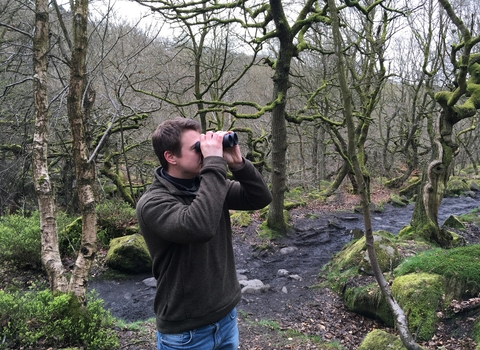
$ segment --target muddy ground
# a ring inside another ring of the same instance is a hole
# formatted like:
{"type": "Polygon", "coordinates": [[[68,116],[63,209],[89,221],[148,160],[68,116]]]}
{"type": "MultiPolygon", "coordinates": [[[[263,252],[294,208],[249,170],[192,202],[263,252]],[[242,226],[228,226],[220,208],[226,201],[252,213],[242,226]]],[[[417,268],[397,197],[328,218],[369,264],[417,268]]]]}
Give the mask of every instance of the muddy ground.
{"type": "MultiPolygon", "coordinates": [[[[321,282],[320,270],[341,247],[352,238],[350,233],[352,229],[364,227],[361,215],[352,211],[356,200],[343,195],[330,198],[328,203],[298,208],[291,212],[292,228],[286,236],[269,243],[259,239],[255,231],[259,221],[255,221],[247,228],[235,227],[234,247],[237,260],[237,269],[249,279],[258,279],[271,288],[267,291],[259,294],[244,294],[238,306],[241,349],[247,350],[300,349],[322,349],[317,340],[340,343],[344,349],[356,349],[366,334],[375,327],[395,332],[377,321],[346,311],[339,297],[327,289],[318,287],[321,282]],[[281,248],[296,247],[292,253],[282,255],[281,248]],[[287,269],[289,276],[276,276],[279,269],[287,269]],[[341,207],[345,211],[337,211],[341,207]]],[[[142,281],[151,275],[134,275],[130,279],[110,280],[95,278],[91,281],[90,288],[95,289],[113,315],[128,322],[151,319],[137,331],[118,330],[122,349],[155,349],[155,335],[152,306],[155,289],[145,285],[142,281]]],[[[440,326],[438,333],[430,343],[422,345],[430,349],[474,349],[475,345],[470,338],[469,329],[476,315],[475,311],[455,319],[444,320],[440,326]]],[[[372,213],[374,230],[381,229],[396,233],[411,220],[413,205],[401,208],[386,205],[384,211],[372,213]]],[[[476,197],[444,198],[439,214],[439,223],[443,222],[449,215],[466,213],[480,206],[480,193],[476,197]]],[[[473,226],[464,236],[471,243],[480,243],[480,230],[473,226]]],[[[381,192],[377,200],[382,201],[381,192]]]]}

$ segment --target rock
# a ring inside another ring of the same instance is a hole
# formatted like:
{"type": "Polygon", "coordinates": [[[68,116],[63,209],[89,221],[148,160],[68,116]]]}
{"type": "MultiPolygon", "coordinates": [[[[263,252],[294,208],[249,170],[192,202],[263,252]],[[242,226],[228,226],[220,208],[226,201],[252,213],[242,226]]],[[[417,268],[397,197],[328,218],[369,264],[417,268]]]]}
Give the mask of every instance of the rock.
{"type": "Polygon", "coordinates": [[[284,255],[290,254],[298,250],[298,248],[297,247],[289,246],[291,247],[287,247],[280,249],[280,253],[284,255]]]}
{"type": "Polygon", "coordinates": [[[394,350],[402,350],[406,349],[403,344],[400,338],[394,335],[378,329],[376,329],[367,334],[367,335],[361,344],[358,348],[358,350],[383,350],[387,349],[394,350]]]}
{"type": "Polygon", "coordinates": [[[476,182],[472,181],[471,180],[469,187],[470,190],[476,192],[480,192],[480,187],[476,182]]]}
{"type": "Polygon", "coordinates": [[[242,287],[243,286],[242,290],[242,294],[250,293],[251,294],[257,294],[263,292],[264,292],[270,289],[270,286],[265,284],[261,281],[257,279],[252,280],[240,281],[239,282],[242,287]]]}
{"type": "Polygon", "coordinates": [[[283,287],[282,288],[282,293],[287,294],[288,294],[288,290],[286,286],[285,286],[283,287]]]}
{"type": "Polygon", "coordinates": [[[248,280],[247,276],[246,276],[242,274],[238,274],[237,272],[237,280],[240,281],[248,280]]]}
{"type": "Polygon", "coordinates": [[[466,191],[465,193],[465,197],[466,196],[473,198],[476,198],[476,194],[478,193],[472,190],[469,191],[466,191]]]}
{"type": "Polygon", "coordinates": [[[445,193],[446,196],[458,196],[463,194],[464,193],[469,190],[469,186],[464,178],[457,176],[451,176],[448,181],[445,193]]]}
{"type": "Polygon", "coordinates": [[[150,272],[152,267],[152,262],[143,237],[139,234],[135,234],[127,236],[112,239],[110,242],[110,246],[107,254],[105,263],[109,267],[118,271],[128,273],[139,273],[150,272]]]}
{"type": "Polygon", "coordinates": [[[459,220],[457,216],[453,215],[450,215],[445,221],[443,225],[445,227],[453,228],[458,229],[464,229],[466,228],[464,224],[459,220]]]}
{"type": "MultiPolygon", "coordinates": [[[[348,244],[335,256],[331,262],[332,266],[342,266],[342,269],[347,269],[353,267],[357,268],[358,270],[367,272],[367,274],[371,274],[371,268],[367,251],[366,239],[363,235],[362,237],[348,244]]],[[[400,255],[395,240],[395,236],[385,231],[377,231],[373,234],[374,244],[378,261],[382,271],[386,272],[390,271],[397,266],[400,261],[400,255]]]]}
{"type": "Polygon", "coordinates": [[[149,277],[151,278],[147,278],[143,280],[142,279],[142,283],[148,287],[155,288],[156,288],[156,279],[153,277],[149,277]]]}
{"type": "Polygon", "coordinates": [[[359,239],[363,237],[364,235],[364,231],[362,229],[358,228],[352,228],[354,229],[347,230],[346,233],[351,236],[355,239],[359,239]]]}
{"type": "Polygon", "coordinates": [[[402,197],[394,194],[392,194],[389,199],[388,202],[394,206],[399,207],[405,207],[408,203],[408,199],[402,197]]]}
{"type": "Polygon", "coordinates": [[[392,293],[401,307],[405,310],[409,310],[408,323],[409,328],[412,333],[416,333],[418,340],[429,340],[434,335],[437,328],[438,317],[437,308],[445,302],[443,298],[446,292],[445,287],[445,281],[443,276],[420,272],[422,273],[414,273],[401,276],[395,278],[391,287],[392,293]]]}
{"type": "Polygon", "coordinates": [[[276,276],[279,277],[288,277],[289,273],[288,270],[284,269],[279,269],[277,272],[276,276]]]}
{"type": "Polygon", "coordinates": [[[302,280],[301,276],[294,274],[296,275],[289,275],[289,278],[294,279],[292,280],[300,281],[302,280]]]}

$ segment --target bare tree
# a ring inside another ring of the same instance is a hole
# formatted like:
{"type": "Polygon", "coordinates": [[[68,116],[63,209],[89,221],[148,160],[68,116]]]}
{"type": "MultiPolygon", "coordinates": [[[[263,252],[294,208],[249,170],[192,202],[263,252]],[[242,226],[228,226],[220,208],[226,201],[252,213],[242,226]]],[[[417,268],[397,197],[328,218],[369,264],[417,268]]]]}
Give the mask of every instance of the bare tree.
{"type": "Polygon", "coordinates": [[[387,99],[390,104],[394,101],[393,107],[387,106],[382,112],[385,125],[381,137],[383,144],[384,163],[388,166],[388,152],[390,156],[401,160],[401,164],[406,164],[404,171],[387,182],[387,186],[393,188],[400,188],[414,172],[419,170],[422,157],[429,155],[432,147],[431,141],[434,137],[429,127],[432,123],[433,117],[437,112],[438,107],[434,99],[437,82],[436,75],[440,70],[442,64],[444,47],[441,38],[445,36],[446,27],[441,24],[442,18],[438,16],[437,1],[431,0],[412,12],[408,18],[408,27],[412,33],[411,37],[402,41],[395,49],[399,52],[396,75],[398,82],[392,82],[387,99]],[[392,152],[387,151],[388,146],[392,144],[392,152]],[[419,65],[412,65],[408,62],[419,62],[419,65]]]}
{"type": "MultiPolygon", "coordinates": [[[[340,32],[340,21],[338,15],[337,8],[334,0],[328,0],[329,8],[332,20],[332,26],[339,78],[342,99],[344,104],[344,114],[348,131],[348,159],[351,163],[350,167],[354,170],[356,179],[358,183],[364,221],[366,243],[371,266],[375,277],[386,300],[396,319],[396,325],[403,343],[410,350],[420,350],[421,348],[414,340],[408,328],[407,318],[402,309],[398,304],[393,297],[388,283],[385,279],[378,263],[375,250],[369,204],[368,185],[365,179],[364,160],[362,156],[362,150],[358,149],[356,139],[364,136],[358,133],[358,129],[354,123],[352,104],[352,95],[347,83],[343,50],[342,40],[340,32]]],[[[374,10],[371,7],[367,9],[358,8],[366,12],[374,10]]],[[[385,31],[385,27],[381,30],[385,31]]]]}
{"type": "Polygon", "coordinates": [[[34,56],[33,54],[34,79],[35,123],[35,132],[33,138],[32,158],[33,166],[33,174],[40,216],[41,242],[42,252],[41,257],[49,278],[51,289],[55,291],[65,291],[67,284],[64,270],[59,251],[55,198],[49,173],[48,164],[49,107],[47,89],[48,85],[47,66],[49,43],[49,17],[48,0],[37,0],[35,4],[35,31],[33,39],[34,56]]]}
{"type": "Polygon", "coordinates": [[[89,271],[97,251],[97,221],[95,209],[95,199],[94,188],[96,177],[94,163],[88,161],[88,151],[85,132],[85,122],[89,119],[92,106],[95,101],[95,92],[92,86],[88,84],[88,76],[86,70],[86,61],[88,42],[88,0],[78,0],[74,2],[72,23],[73,31],[69,89],[67,103],[70,126],[73,137],[73,152],[79,202],[82,216],[82,240],[70,281],[69,289],[80,299],[84,299],[86,292],[89,271]]]}
{"type": "Polygon", "coordinates": [[[434,144],[432,159],[423,173],[421,186],[409,229],[404,234],[412,233],[430,241],[435,242],[444,247],[452,245],[452,236],[448,231],[439,227],[438,220],[438,210],[444,196],[448,180],[452,170],[453,161],[458,151],[458,143],[455,139],[454,126],[462,120],[475,117],[480,106],[480,54],[471,52],[480,41],[480,35],[474,36],[469,28],[474,26],[467,26],[456,13],[448,0],[438,0],[447,15],[458,31],[460,42],[451,46],[450,59],[453,69],[451,76],[453,80],[453,91],[441,91],[435,94],[435,99],[442,109],[438,119],[437,139],[434,144]]]}

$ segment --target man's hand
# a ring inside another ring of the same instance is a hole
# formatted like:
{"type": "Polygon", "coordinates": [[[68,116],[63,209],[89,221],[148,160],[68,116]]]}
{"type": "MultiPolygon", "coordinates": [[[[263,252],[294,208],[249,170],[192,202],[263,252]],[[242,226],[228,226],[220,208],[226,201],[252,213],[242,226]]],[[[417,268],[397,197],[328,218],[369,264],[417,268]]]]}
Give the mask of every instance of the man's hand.
{"type": "Polygon", "coordinates": [[[244,164],[243,159],[239,145],[235,145],[229,148],[223,148],[223,139],[225,135],[233,132],[219,131],[215,132],[209,131],[205,134],[200,134],[200,146],[203,157],[216,156],[223,157],[226,161],[231,170],[238,170],[242,168],[244,164]]]}
{"type": "MultiPolygon", "coordinates": [[[[244,165],[243,157],[242,156],[240,147],[238,144],[228,148],[223,149],[223,157],[227,162],[227,163],[231,170],[240,170],[244,165]]],[[[232,132],[226,132],[222,135],[224,135],[232,132]]]]}
{"type": "Polygon", "coordinates": [[[209,131],[205,134],[200,134],[200,147],[203,157],[216,156],[223,157],[223,149],[222,145],[223,139],[223,135],[227,132],[215,132],[209,131]]]}

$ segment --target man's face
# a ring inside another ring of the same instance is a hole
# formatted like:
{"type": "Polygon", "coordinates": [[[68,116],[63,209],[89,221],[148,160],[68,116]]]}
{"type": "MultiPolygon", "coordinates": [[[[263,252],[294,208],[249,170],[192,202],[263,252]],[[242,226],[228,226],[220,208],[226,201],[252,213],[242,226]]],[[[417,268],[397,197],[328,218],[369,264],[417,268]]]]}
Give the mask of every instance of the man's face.
{"type": "Polygon", "coordinates": [[[179,156],[175,156],[176,163],[169,165],[168,173],[172,176],[179,178],[189,179],[194,177],[199,174],[202,166],[202,157],[201,153],[195,150],[195,144],[200,138],[200,133],[196,131],[192,130],[187,130],[182,134],[181,141],[181,153],[179,156]]]}

